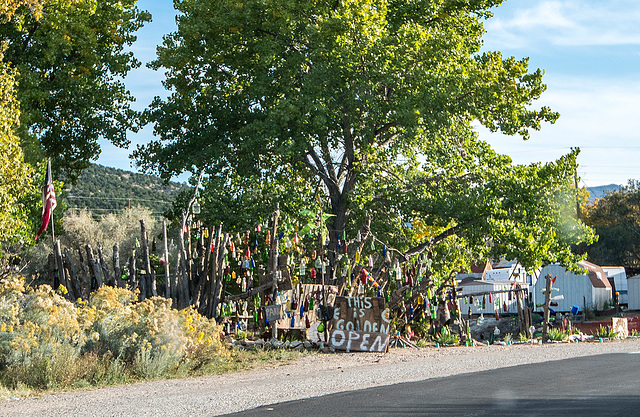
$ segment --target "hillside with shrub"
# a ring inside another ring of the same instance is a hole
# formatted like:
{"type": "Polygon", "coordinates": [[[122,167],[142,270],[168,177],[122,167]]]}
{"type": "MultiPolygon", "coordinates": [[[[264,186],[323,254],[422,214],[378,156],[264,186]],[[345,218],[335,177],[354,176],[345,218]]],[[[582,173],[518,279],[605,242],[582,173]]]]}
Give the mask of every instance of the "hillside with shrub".
{"type": "Polygon", "coordinates": [[[65,197],[68,209],[85,209],[91,211],[96,216],[104,214],[120,212],[130,206],[143,206],[151,209],[154,216],[160,216],[171,207],[174,200],[179,193],[187,185],[175,182],[164,183],[160,178],[150,175],[135,173],[119,169],[93,164],[88,168],[83,170],[76,184],[66,184],[65,197]]]}

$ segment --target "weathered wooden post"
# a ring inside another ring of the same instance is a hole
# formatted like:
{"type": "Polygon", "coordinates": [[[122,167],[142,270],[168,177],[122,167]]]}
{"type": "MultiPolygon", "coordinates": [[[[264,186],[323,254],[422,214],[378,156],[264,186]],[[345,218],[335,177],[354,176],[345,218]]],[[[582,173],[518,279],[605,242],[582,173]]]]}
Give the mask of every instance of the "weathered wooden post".
{"type": "Polygon", "coordinates": [[[80,264],[80,268],[82,273],[82,296],[84,300],[88,299],[91,289],[91,279],[90,274],[87,270],[87,268],[85,264],[82,250],[78,247],[78,252],[80,264]]]}
{"type": "Polygon", "coordinates": [[[123,287],[122,273],[120,265],[119,256],[119,248],[116,243],[113,247],[112,260],[114,272],[114,279],[116,287],[123,287]]]}
{"type": "Polygon", "coordinates": [[[69,272],[69,277],[75,293],[76,298],[83,298],[82,288],[79,282],[76,272],[75,267],[73,263],[71,255],[68,249],[65,248],[64,255],[64,261],[65,265],[69,272]]]}
{"type": "Polygon", "coordinates": [[[176,288],[172,286],[174,281],[171,279],[169,268],[169,254],[168,249],[167,234],[166,219],[163,219],[163,255],[164,259],[165,279],[165,288],[166,286],[165,294],[166,298],[172,299],[173,291],[176,288]]]}
{"type": "MultiPolygon", "coordinates": [[[[274,214],[271,243],[271,255],[269,269],[272,275],[272,279],[273,303],[276,304],[276,299],[278,291],[278,282],[277,278],[278,264],[278,238],[277,234],[278,228],[278,221],[280,212],[279,207],[279,202],[276,205],[276,210],[274,214]]],[[[272,320],[272,337],[276,339],[278,334],[277,324],[277,320],[272,320]]]]}
{"type": "Polygon", "coordinates": [[[87,260],[90,266],[90,270],[93,274],[93,278],[95,281],[95,287],[93,281],[90,289],[95,289],[100,288],[103,284],[101,269],[94,258],[91,246],[88,243],[85,248],[87,255],[87,260]]]}
{"type": "Polygon", "coordinates": [[[545,277],[546,283],[545,297],[544,310],[543,333],[543,344],[548,338],[549,325],[550,317],[550,305],[552,282],[552,275],[548,273],[545,277]]]}
{"type": "Polygon", "coordinates": [[[146,283],[145,287],[147,297],[157,296],[156,279],[155,271],[152,266],[150,260],[148,241],[148,238],[145,224],[144,219],[140,219],[141,230],[142,250],[142,256],[145,263],[145,269],[147,273],[145,279],[146,283]]]}
{"type": "Polygon", "coordinates": [[[115,284],[112,280],[105,261],[104,260],[103,252],[103,248],[101,244],[99,242],[97,246],[99,263],[104,279],[104,283],[107,285],[114,286],[115,284]]]}

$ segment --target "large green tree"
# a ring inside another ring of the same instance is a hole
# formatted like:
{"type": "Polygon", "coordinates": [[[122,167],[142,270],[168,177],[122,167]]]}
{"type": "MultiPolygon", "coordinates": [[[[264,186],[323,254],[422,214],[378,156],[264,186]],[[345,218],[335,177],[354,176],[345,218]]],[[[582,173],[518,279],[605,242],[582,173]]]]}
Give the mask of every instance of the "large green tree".
{"type": "MultiPolygon", "coordinates": [[[[19,123],[19,104],[16,98],[15,89],[16,85],[15,72],[3,61],[6,44],[0,43],[0,184],[3,184],[0,188],[0,249],[3,243],[23,239],[27,236],[29,230],[28,211],[22,203],[22,199],[33,190],[31,185],[33,172],[30,166],[24,162],[23,154],[20,145],[19,139],[14,132],[19,123]]],[[[0,4],[0,21],[9,21],[20,7],[29,6],[36,12],[39,2],[9,1],[0,4]]]]}
{"type": "MultiPolygon", "coordinates": [[[[451,167],[463,168],[466,153],[479,143],[473,125],[478,122],[492,130],[528,138],[529,129],[539,129],[542,121],[554,122],[558,115],[547,108],[533,109],[532,104],[545,90],[540,69],[529,73],[527,59],[504,58],[499,52],[481,52],[484,19],[491,17],[490,9],[501,4],[503,0],[432,0],[412,1],[382,0],[347,0],[334,2],[275,0],[184,0],[174,2],[179,12],[178,31],[166,37],[153,67],[167,69],[166,87],[172,91],[167,99],[156,98],[146,115],[160,139],[138,148],[134,155],[139,164],[166,177],[186,171],[197,172],[204,166],[215,176],[229,171],[261,178],[266,183],[294,171],[321,184],[332,218],[329,249],[334,249],[354,210],[369,207],[384,187],[394,188],[393,178],[406,176],[425,161],[432,166],[449,166],[442,174],[458,175],[451,167]]],[[[386,208],[388,216],[402,220],[396,208],[386,208]]]]}
{"type": "Polygon", "coordinates": [[[627,185],[623,187],[618,191],[611,192],[604,197],[596,200],[593,204],[587,205],[584,211],[584,222],[594,228],[599,237],[597,242],[587,247],[588,259],[592,262],[601,265],[619,265],[635,267],[640,267],[640,180],[630,180],[627,185]]]}
{"type": "Polygon", "coordinates": [[[8,2],[6,14],[12,14],[11,18],[0,19],[0,41],[6,43],[5,60],[14,70],[18,85],[16,90],[21,110],[18,133],[27,159],[32,164],[47,156],[51,157],[55,169],[76,175],[100,154],[98,139],[103,137],[118,146],[128,145],[126,132],[135,128],[136,114],[129,106],[133,99],[121,80],[130,69],[139,65],[131,52],[124,49],[136,40],[133,34],[151,16],[135,7],[136,0],[50,0],[41,8],[37,1],[8,2]]]}

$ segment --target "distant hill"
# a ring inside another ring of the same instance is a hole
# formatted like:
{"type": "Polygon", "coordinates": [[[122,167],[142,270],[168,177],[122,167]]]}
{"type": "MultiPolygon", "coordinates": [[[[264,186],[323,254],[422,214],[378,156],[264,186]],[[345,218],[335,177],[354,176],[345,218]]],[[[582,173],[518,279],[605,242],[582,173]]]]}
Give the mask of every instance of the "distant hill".
{"type": "Polygon", "coordinates": [[[614,184],[607,185],[592,187],[586,187],[590,194],[589,198],[589,202],[593,203],[596,199],[604,197],[609,193],[620,190],[621,186],[614,184]]]}
{"type": "Polygon", "coordinates": [[[160,178],[150,175],[135,173],[119,169],[93,164],[81,173],[76,185],[68,185],[66,191],[67,204],[69,209],[88,209],[95,215],[111,213],[120,211],[129,206],[137,205],[151,208],[154,214],[158,216],[170,209],[175,198],[187,185],[175,182],[164,183],[160,178]]]}

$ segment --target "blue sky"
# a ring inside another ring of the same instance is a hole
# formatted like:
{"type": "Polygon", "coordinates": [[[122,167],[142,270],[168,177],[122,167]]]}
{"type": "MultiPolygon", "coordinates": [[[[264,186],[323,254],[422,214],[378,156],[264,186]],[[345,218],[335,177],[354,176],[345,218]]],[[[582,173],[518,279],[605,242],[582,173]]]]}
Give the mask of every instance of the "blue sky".
{"type": "MultiPolygon", "coordinates": [[[[636,0],[509,0],[494,10],[495,16],[486,23],[485,50],[501,50],[504,56],[529,57],[530,69],[540,68],[546,71],[544,79],[549,88],[534,106],[547,105],[562,115],[554,125],[545,124],[540,132],[533,132],[529,141],[523,141],[519,138],[493,134],[479,128],[481,137],[488,141],[498,152],[510,155],[516,163],[544,162],[554,160],[576,146],[581,148],[579,173],[582,185],[625,184],[629,178],[640,179],[640,137],[638,125],[640,105],[640,1],[636,0]]],[[[171,0],[139,0],[139,7],[152,13],[153,21],[138,32],[138,40],[132,50],[144,64],[155,57],[155,46],[161,42],[162,35],[175,29],[174,13],[171,0]]],[[[165,95],[161,82],[162,74],[143,67],[128,76],[125,83],[137,99],[136,108],[143,109],[155,95],[165,95]]],[[[120,150],[102,141],[103,153],[98,163],[124,169],[131,169],[128,150],[120,150]]],[[[149,127],[130,138],[134,144],[147,142],[151,137],[153,130],[149,127]]]]}

